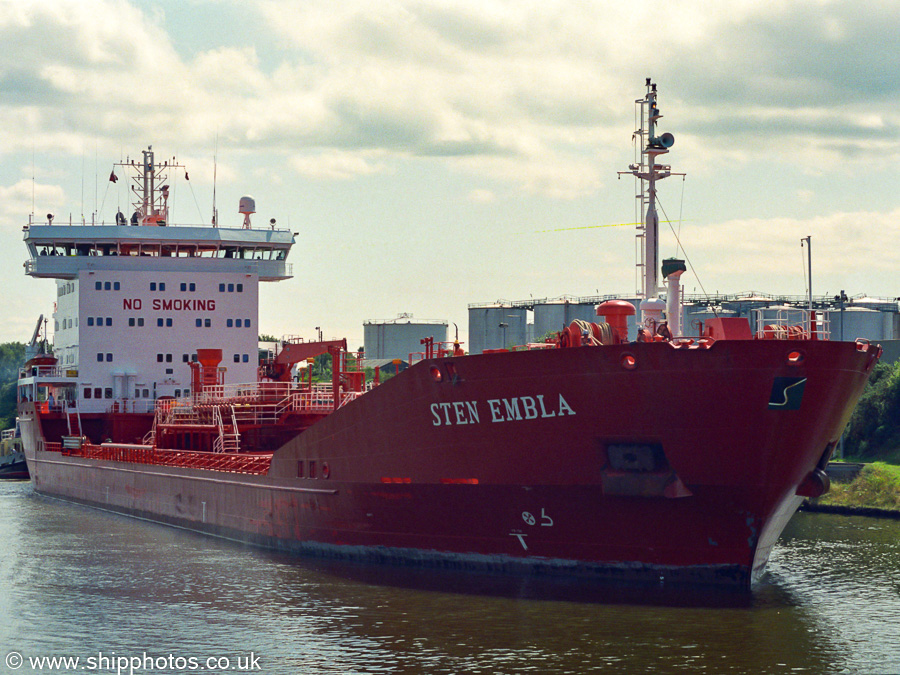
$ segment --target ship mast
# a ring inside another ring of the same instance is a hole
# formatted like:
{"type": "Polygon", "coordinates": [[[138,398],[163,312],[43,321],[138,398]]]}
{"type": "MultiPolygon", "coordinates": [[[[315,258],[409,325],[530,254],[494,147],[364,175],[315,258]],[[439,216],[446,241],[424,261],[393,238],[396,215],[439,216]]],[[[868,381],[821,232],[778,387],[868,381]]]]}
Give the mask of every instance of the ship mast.
{"type": "Polygon", "coordinates": [[[146,150],[142,150],[143,158],[142,162],[138,163],[133,160],[129,162],[114,164],[133,171],[131,188],[134,195],[132,225],[143,225],[160,226],[169,224],[168,204],[169,192],[169,185],[165,182],[168,177],[168,171],[174,169],[184,169],[184,166],[174,161],[165,161],[161,164],[155,162],[154,153],[150,145],[146,150]]]}
{"type": "Polygon", "coordinates": [[[639,111],[641,126],[634,134],[642,148],[639,162],[629,165],[629,171],[619,171],[619,175],[630,174],[641,180],[641,190],[638,196],[641,200],[641,220],[638,226],[641,249],[638,265],[641,269],[641,324],[652,332],[661,321],[665,304],[659,297],[659,268],[658,237],[659,221],[656,206],[656,182],[672,175],[670,166],[657,163],[658,156],[668,153],[668,149],[674,144],[674,136],[670,133],[664,133],[658,136],[656,128],[657,120],[662,117],[657,104],[656,84],[646,78],[646,96],[635,101],[639,111]]]}

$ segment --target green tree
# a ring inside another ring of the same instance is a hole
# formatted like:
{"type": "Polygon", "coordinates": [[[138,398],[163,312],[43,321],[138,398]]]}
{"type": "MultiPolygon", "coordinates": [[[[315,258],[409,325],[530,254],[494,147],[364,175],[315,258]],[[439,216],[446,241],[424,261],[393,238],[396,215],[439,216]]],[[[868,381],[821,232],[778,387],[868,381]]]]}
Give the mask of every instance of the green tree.
{"type": "Polygon", "coordinates": [[[0,382],[7,382],[16,380],[18,376],[18,372],[24,362],[25,344],[18,342],[0,344],[0,382]]]}
{"type": "Polygon", "coordinates": [[[0,344],[0,428],[5,429],[15,425],[17,402],[17,386],[18,372],[24,361],[25,344],[17,342],[0,344]]]}
{"type": "Polygon", "coordinates": [[[844,443],[845,454],[863,459],[876,459],[900,448],[900,361],[893,364],[878,364],[874,368],[867,386],[852,416],[846,432],[844,443]]]}

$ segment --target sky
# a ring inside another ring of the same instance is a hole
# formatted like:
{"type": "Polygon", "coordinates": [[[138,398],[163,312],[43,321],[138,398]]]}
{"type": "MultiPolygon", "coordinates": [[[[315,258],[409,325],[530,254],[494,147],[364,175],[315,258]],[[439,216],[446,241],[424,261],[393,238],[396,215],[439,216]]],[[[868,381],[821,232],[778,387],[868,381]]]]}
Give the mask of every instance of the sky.
{"type": "Polygon", "coordinates": [[[158,158],[175,157],[188,168],[190,183],[175,184],[171,201],[173,222],[209,224],[215,196],[221,226],[241,226],[237,203],[243,194],[255,197],[259,227],[271,220],[297,233],[291,280],[261,285],[260,332],[312,336],[317,325],[327,337],[347,337],[352,347],[361,344],[363,320],[388,320],[402,313],[456,323],[465,341],[468,304],[570,295],[635,294],[635,181],[616,174],[634,160],[635,100],[643,96],[647,76],[659,85],[660,128],[677,139],[665,161],[686,174],[660,183],[662,258],[677,254],[676,231],[691,266],[682,281],[687,292],[804,294],[807,288],[801,237],[812,236],[813,293],[900,297],[898,249],[900,238],[900,4],[895,0],[727,0],[684,2],[533,1],[179,0],[0,0],[0,239],[3,279],[1,341],[27,341],[39,314],[52,312],[55,282],[25,277],[22,226],[52,211],[57,222],[113,219],[117,209],[130,210],[125,184],[107,182],[113,164],[153,144],[158,158]]]}

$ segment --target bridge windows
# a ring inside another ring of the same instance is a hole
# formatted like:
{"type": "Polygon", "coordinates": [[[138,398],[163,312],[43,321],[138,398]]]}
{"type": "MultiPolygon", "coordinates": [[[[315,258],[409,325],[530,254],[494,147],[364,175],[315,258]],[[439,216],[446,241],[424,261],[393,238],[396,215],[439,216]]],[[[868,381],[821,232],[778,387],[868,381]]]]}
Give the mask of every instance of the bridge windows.
{"type": "Polygon", "coordinates": [[[231,293],[236,292],[243,293],[243,283],[220,283],[218,287],[219,292],[226,292],[231,293]]]}

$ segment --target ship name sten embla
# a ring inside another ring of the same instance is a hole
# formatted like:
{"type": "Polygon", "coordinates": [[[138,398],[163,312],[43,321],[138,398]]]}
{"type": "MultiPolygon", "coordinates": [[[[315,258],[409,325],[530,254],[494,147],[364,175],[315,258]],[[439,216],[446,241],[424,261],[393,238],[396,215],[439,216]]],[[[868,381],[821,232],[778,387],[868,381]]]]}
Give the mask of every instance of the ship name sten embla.
{"type": "MultiPolygon", "coordinates": [[[[487,399],[486,404],[490,414],[490,421],[494,423],[512,421],[530,420],[540,418],[551,418],[560,415],[576,415],[575,411],[569,406],[562,394],[558,395],[558,406],[548,409],[544,401],[545,395],[540,394],[533,396],[487,399]]],[[[431,412],[434,418],[433,426],[441,426],[475,424],[480,423],[479,405],[478,401],[455,401],[454,402],[431,403],[431,412]]]]}

